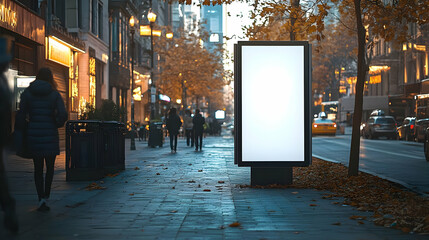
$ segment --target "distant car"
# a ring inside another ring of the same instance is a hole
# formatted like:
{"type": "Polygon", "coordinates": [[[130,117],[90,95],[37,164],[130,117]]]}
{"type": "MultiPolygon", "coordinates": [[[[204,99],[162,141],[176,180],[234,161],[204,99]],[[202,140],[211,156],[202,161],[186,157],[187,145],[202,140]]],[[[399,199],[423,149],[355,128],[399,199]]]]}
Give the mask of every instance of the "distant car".
{"type": "Polygon", "coordinates": [[[426,130],[429,126],[429,118],[424,118],[426,119],[420,119],[415,121],[415,125],[414,130],[415,128],[414,135],[415,141],[420,142],[424,142],[426,133],[426,130]]]}
{"type": "Polygon", "coordinates": [[[362,128],[361,133],[364,138],[376,139],[379,137],[386,137],[389,139],[395,139],[397,135],[396,124],[395,119],[391,116],[370,116],[370,117],[366,123],[361,125],[362,128]]]}
{"type": "Polygon", "coordinates": [[[325,118],[316,118],[313,120],[312,129],[312,135],[333,135],[335,136],[337,128],[337,127],[336,123],[329,119],[325,118]]]}
{"type": "Polygon", "coordinates": [[[403,122],[402,125],[397,128],[398,134],[398,139],[401,140],[412,141],[414,140],[415,122],[416,118],[414,117],[406,117],[403,122]]]}

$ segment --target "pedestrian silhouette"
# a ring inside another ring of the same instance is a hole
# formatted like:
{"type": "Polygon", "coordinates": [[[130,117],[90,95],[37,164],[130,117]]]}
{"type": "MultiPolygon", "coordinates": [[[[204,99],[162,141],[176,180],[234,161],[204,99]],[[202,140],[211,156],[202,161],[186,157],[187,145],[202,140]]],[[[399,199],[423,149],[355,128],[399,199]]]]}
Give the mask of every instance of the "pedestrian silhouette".
{"type": "Polygon", "coordinates": [[[178,116],[176,112],[176,108],[171,108],[168,115],[166,122],[166,126],[170,137],[170,143],[171,151],[172,153],[176,153],[177,149],[177,136],[179,132],[179,130],[182,124],[180,117],[178,116]]]}
{"type": "Polygon", "coordinates": [[[7,41],[5,38],[0,38],[0,203],[4,213],[4,227],[13,233],[17,233],[19,228],[15,207],[15,201],[9,191],[9,187],[7,179],[3,156],[3,148],[9,141],[10,136],[12,97],[4,72],[8,69],[8,65],[12,57],[8,52],[7,41]]]}
{"type": "Polygon", "coordinates": [[[201,110],[197,109],[195,110],[195,114],[193,118],[193,124],[195,139],[195,151],[202,150],[202,141],[203,137],[205,120],[200,113],[200,111],[201,110]]]}
{"type": "Polygon", "coordinates": [[[41,68],[36,76],[36,80],[31,83],[29,87],[25,89],[21,96],[20,108],[17,114],[17,126],[22,128],[28,119],[28,127],[27,134],[28,148],[33,158],[34,166],[34,178],[39,201],[38,211],[47,211],[51,209],[47,206],[47,201],[50,196],[52,182],[54,174],[54,166],[56,155],[60,155],[58,128],[62,127],[67,119],[67,114],[63,100],[58,91],[56,91],[52,73],[49,68],[41,68]],[[46,162],[46,174],[44,179],[43,175],[43,170],[46,162]]]}
{"type": "Polygon", "coordinates": [[[190,110],[185,110],[185,114],[183,117],[184,126],[185,130],[186,140],[187,146],[189,146],[193,147],[194,145],[194,139],[193,128],[193,124],[190,110]]]}

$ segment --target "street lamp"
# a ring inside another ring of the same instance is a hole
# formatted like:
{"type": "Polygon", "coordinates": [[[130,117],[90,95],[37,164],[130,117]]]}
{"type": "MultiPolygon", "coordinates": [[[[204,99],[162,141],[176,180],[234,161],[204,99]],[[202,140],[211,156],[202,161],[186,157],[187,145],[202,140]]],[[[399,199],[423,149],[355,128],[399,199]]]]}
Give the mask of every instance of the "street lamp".
{"type": "Polygon", "coordinates": [[[152,84],[149,89],[151,89],[151,99],[150,106],[151,109],[150,114],[150,118],[151,120],[155,118],[155,109],[156,93],[156,89],[155,84],[153,79],[154,63],[153,44],[153,26],[156,20],[157,16],[155,13],[150,10],[148,13],[147,17],[150,23],[151,37],[151,49],[150,53],[151,61],[151,69],[150,76],[152,84]],[[152,91],[154,88],[155,90],[155,92],[152,91]]]}
{"type": "Polygon", "coordinates": [[[134,36],[135,30],[134,26],[135,24],[135,20],[134,16],[131,16],[129,21],[131,37],[131,50],[132,54],[131,55],[132,59],[131,70],[132,75],[131,88],[131,127],[132,131],[131,138],[130,150],[136,150],[135,141],[134,135],[136,131],[135,127],[134,118],[134,36]]]}

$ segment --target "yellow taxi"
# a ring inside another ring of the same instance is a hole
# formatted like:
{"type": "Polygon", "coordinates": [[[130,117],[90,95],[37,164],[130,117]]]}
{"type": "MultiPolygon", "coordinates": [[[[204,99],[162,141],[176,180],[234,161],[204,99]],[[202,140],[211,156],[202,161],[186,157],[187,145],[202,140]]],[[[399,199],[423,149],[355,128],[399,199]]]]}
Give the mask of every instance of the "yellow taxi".
{"type": "Polygon", "coordinates": [[[313,120],[312,127],[312,135],[335,135],[337,130],[337,126],[336,123],[331,120],[327,118],[316,118],[313,120]]]}

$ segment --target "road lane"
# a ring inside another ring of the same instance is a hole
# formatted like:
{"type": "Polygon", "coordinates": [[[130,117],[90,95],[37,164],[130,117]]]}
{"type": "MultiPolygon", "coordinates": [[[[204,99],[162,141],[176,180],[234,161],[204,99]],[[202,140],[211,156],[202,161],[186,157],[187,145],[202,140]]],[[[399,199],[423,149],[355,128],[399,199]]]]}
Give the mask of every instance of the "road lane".
{"type": "MultiPolygon", "coordinates": [[[[423,193],[429,193],[429,163],[425,159],[423,151],[423,144],[410,142],[391,140],[377,140],[361,139],[360,161],[359,164],[361,170],[377,174],[377,175],[402,184],[416,191],[423,193]]],[[[340,162],[348,166],[351,137],[351,135],[341,135],[335,137],[319,136],[313,137],[313,156],[328,160],[340,162]]]]}

